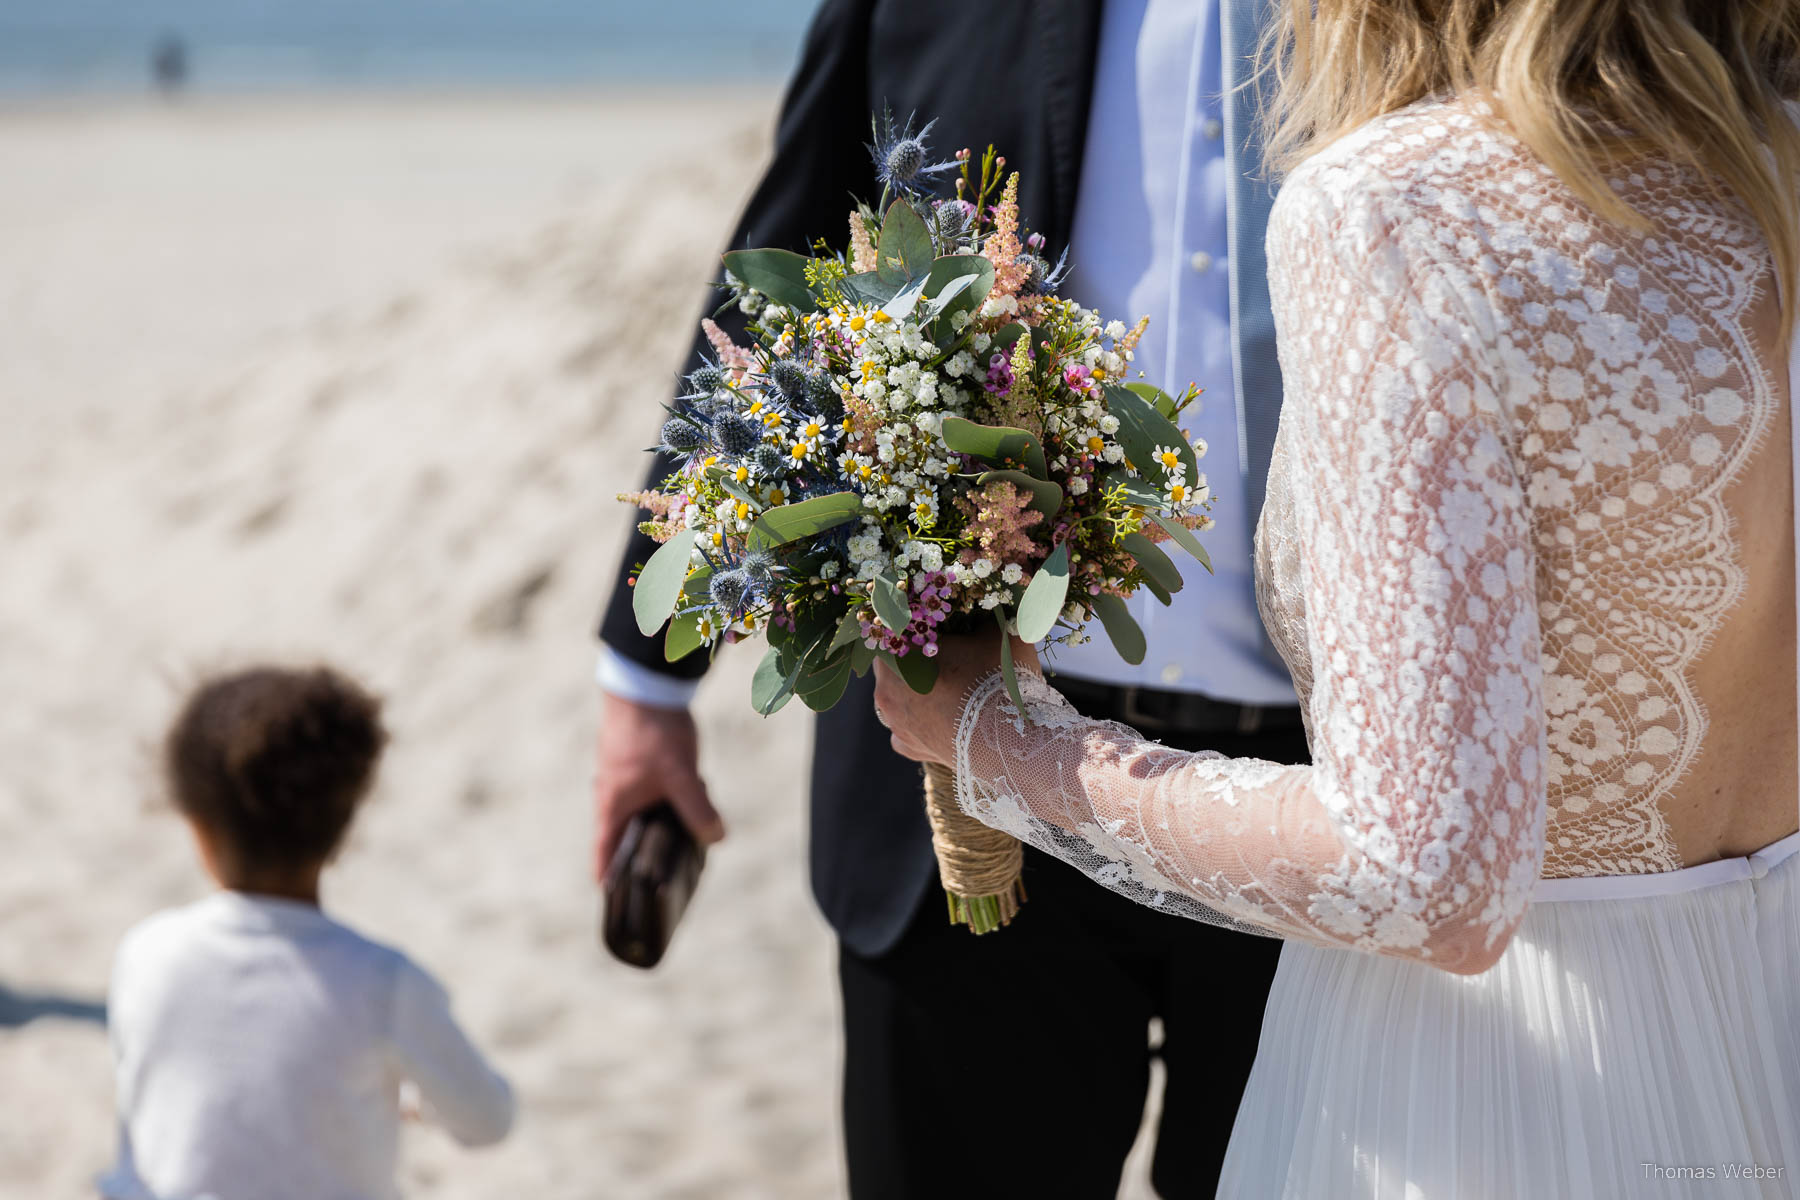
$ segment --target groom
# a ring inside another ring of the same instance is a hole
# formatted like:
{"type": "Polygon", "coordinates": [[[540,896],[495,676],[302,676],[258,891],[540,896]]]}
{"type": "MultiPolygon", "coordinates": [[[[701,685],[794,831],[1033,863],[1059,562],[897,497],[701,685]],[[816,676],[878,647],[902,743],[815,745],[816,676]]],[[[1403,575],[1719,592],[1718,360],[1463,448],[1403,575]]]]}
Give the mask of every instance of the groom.
{"type": "MultiPolygon", "coordinates": [[[[1126,322],[1151,315],[1136,365],[1173,391],[1192,378],[1208,391],[1187,429],[1211,446],[1203,465],[1218,498],[1210,548],[1217,575],[1196,572],[1172,609],[1135,604],[1152,649],[1142,666],[1125,665],[1101,640],[1049,658],[1053,681],[1089,715],[1121,720],[1169,744],[1297,763],[1307,752],[1292,688],[1259,625],[1252,592],[1250,536],[1261,502],[1281,393],[1260,248],[1271,192],[1259,179],[1247,79],[1262,17],[1255,0],[824,0],[782,107],[772,160],[730,243],[803,249],[816,237],[842,242],[851,195],[878,195],[864,143],[872,109],[937,119],[932,149],[941,157],[993,143],[1022,174],[1021,209],[1052,250],[1068,245],[1074,272],[1062,293],[1126,322]]],[[[851,1190],[857,1199],[952,1196],[1111,1197],[1139,1127],[1154,1053],[1168,1070],[1152,1178],[1163,1197],[1211,1196],[1256,1042],[1278,943],[1161,915],[1099,888],[1063,865],[1027,849],[1025,909],[1010,927],[980,939],[946,922],[915,768],[891,752],[863,679],[818,724],[811,797],[813,893],[838,936],[845,1033],[844,1123],[851,1190]]],[[[667,797],[703,838],[723,832],[695,766],[696,730],[685,709],[705,656],[665,664],[660,641],[638,634],[623,579],[655,549],[641,534],[628,547],[603,625],[600,681],[606,694],[596,780],[601,864],[632,812],[667,797]]]]}

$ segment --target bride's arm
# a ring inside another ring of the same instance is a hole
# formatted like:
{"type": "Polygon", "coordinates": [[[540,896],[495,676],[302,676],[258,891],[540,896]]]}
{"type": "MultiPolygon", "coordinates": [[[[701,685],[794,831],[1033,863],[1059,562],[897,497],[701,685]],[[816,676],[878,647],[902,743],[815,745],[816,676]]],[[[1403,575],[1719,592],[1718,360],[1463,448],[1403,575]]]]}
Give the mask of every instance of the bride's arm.
{"type": "Polygon", "coordinates": [[[1544,738],[1533,552],[1525,502],[1509,449],[1498,381],[1477,295],[1461,294],[1435,261],[1429,217],[1414,226],[1396,216],[1392,193],[1364,186],[1339,199],[1318,187],[1285,196],[1270,245],[1287,394],[1285,412],[1314,683],[1309,712],[1316,766],[1290,767],[1172,751],[1119,726],[1082,720],[1041,681],[1028,680],[1031,722],[1023,722],[994,677],[973,689],[955,738],[965,807],[1145,902],[1187,908],[1186,896],[1235,923],[1304,939],[1415,958],[1452,971],[1480,971],[1496,960],[1523,914],[1541,866],[1545,807],[1544,738]]]}

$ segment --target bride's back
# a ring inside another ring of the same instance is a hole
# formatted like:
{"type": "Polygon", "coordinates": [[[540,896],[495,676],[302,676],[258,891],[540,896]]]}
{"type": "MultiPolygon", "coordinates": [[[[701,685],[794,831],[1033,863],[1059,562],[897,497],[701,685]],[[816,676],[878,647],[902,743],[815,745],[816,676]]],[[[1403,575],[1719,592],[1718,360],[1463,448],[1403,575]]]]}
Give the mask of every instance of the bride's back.
{"type": "Polygon", "coordinates": [[[1385,118],[1320,157],[1396,195],[1411,240],[1441,245],[1436,257],[1479,328],[1468,337],[1511,417],[1511,447],[1533,530],[1544,674],[1549,789],[1546,876],[1658,872],[1751,852],[1795,830],[1800,818],[1797,753],[1794,525],[1791,482],[1789,368],[1772,251],[1748,211],[1693,172],[1650,158],[1608,173],[1613,191],[1649,220],[1644,230],[1603,220],[1478,102],[1424,103],[1385,118]]]}

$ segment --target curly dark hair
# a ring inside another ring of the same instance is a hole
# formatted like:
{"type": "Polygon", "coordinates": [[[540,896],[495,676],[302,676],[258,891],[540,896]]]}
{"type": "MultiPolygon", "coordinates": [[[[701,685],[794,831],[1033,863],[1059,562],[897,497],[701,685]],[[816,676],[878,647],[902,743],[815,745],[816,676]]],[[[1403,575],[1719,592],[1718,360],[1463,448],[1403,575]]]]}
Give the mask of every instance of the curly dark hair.
{"type": "Polygon", "coordinates": [[[176,807],[222,842],[243,869],[254,872],[291,870],[322,863],[337,849],[371,783],[386,739],[377,699],[355,682],[328,668],[294,669],[260,666],[206,680],[188,698],[164,743],[164,766],[176,807]]]}

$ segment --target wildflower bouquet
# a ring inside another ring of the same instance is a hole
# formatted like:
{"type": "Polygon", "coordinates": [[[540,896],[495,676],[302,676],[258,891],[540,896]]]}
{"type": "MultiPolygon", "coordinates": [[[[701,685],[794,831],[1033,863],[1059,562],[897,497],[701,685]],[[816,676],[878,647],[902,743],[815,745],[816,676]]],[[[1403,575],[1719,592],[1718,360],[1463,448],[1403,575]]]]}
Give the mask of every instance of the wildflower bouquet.
{"type": "MultiPolygon", "coordinates": [[[[1129,329],[1055,294],[1065,270],[1043,256],[1043,239],[1020,228],[1018,177],[990,147],[977,164],[966,149],[947,162],[929,163],[925,135],[886,116],[873,130],[882,203],[850,212],[847,250],[744,249],[724,254],[726,287],[750,321],[747,347],[703,321],[716,356],[687,376],[685,391],[668,410],[658,448],[680,465],[657,489],[622,497],[650,511],[643,529],[662,544],[634,578],[634,612],[647,636],[664,626],[668,660],[759,633],[768,646],[753,679],[751,703],[766,716],[796,696],[815,711],[829,708],[880,657],[920,692],[931,689],[940,637],[992,624],[1027,641],[1080,639],[1095,616],[1125,660],[1142,661],[1146,640],[1122,600],[1143,586],[1167,603],[1182,577],[1162,546],[1171,541],[1207,563],[1195,531],[1210,528],[1208,489],[1176,414],[1199,393],[1190,385],[1178,399],[1126,375],[1148,318],[1129,329]],[[934,197],[937,179],[953,171],[954,194],[934,197]]],[[[927,793],[952,919],[983,933],[1008,921],[1020,900],[1018,844],[960,814],[947,768],[929,767],[927,793]]],[[[1017,683],[1004,636],[1002,670],[1016,703],[1017,683]]]]}

